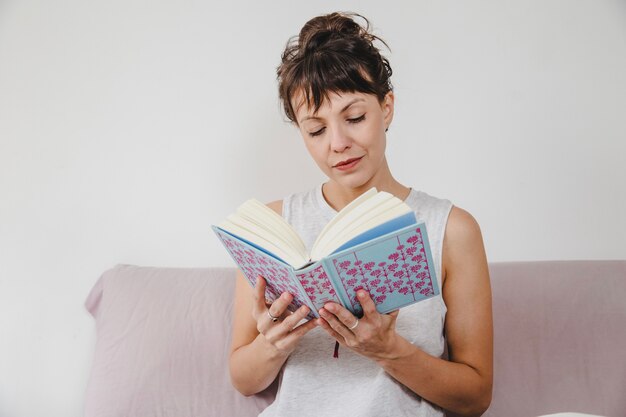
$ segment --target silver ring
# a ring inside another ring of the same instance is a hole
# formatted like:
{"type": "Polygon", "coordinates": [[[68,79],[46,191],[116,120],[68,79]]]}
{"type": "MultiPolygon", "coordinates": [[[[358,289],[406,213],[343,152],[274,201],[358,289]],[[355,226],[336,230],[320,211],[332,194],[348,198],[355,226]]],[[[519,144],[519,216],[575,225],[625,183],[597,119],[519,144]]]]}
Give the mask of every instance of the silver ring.
{"type": "Polygon", "coordinates": [[[270,312],[268,308],[267,313],[267,314],[272,321],[273,322],[279,321],[278,320],[279,318],[278,317],[274,317],[270,312]]]}
{"type": "Polygon", "coordinates": [[[353,330],[354,329],[358,326],[359,322],[359,321],[357,318],[356,321],[354,325],[348,328],[349,330],[353,330]]]}

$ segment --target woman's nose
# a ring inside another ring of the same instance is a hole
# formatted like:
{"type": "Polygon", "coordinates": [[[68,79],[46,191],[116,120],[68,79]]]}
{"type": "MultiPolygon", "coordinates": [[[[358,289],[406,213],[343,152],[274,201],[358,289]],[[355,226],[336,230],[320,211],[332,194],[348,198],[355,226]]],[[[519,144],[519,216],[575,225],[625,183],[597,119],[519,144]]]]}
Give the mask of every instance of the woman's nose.
{"type": "Polygon", "coordinates": [[[330,142],[331,150],[338,152],[341,152],[350,147],[352,141],[348,133],[343,130],[340,126],[335,126],[330,133],[330,142]]]}

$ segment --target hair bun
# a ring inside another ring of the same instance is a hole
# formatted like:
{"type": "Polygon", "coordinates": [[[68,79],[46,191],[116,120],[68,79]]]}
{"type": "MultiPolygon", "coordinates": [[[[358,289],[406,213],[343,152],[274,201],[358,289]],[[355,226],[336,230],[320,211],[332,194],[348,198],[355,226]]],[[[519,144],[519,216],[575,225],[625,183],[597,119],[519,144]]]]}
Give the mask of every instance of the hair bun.
{"type": "Polygon", "coordinates": [[[366,35],[369,28],[369,22],[363,17],[355,13],[343,13],[335,12],[325,16],[319,16],[308,21],[303,27],[300,32],[299,37],[300,48],[305,54],[313,52],[318,48],[322,46],[330,40],[339,38],[354,37],[358,37],[365,38],[371,42],[371,37],[366,35]],[[367,26],[365,29],[353,20],[350,16],[358,16],[365,20],[367,26]]]}

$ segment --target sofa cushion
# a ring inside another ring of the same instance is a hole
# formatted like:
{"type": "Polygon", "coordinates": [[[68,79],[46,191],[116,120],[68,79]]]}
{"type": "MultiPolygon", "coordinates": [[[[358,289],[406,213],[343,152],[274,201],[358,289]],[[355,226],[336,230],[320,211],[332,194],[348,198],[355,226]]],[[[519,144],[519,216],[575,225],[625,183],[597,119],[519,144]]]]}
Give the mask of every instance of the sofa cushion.
{"type": "Polygon", "coordinates": [[[231,387],[228,370],[228,346],[230,342],[230,324],[235,276],[235,268],[164,268],[118,265],[103,274],[88,295],[85,306],[95,319],[97,335],[93,365],[86,392],[85,417],[120,417],[139,416],[144,417],[255,416],[273,400],[275,386],[256,396],[245,397],[231,387]]]}
{"type": "Polygon", "coordinates": [[[511,262],[490,264],[493,298],[494,336],[494,383],[492,404],[484,416],[499,417],[524,417],[568,411],[609,416],[623,416],[626,409],[626,359],[626,261],[548,261],[544,262],[511,262]]]}

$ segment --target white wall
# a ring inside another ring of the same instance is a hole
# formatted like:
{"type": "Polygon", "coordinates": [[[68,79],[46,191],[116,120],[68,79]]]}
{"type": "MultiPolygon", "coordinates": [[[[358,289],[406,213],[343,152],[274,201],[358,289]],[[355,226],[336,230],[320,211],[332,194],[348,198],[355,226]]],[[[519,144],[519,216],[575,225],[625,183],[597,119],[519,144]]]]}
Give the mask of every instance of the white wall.
{"type": "Polygon", "coordinates": [[[625,259],[626,247],[626,1],[397,1],[239,2],[110,0],[105,2],[25,0],[0,1],[0,417],[80,416],[94,341],[93,322],[84,310],[83,300],[102,271],[118,263],[164,266],[232,265],[209,228],[250,196],[268,202],[319,183],[324,179],[306,153],[296,130],[283,121],[276,94],[275,69],[285,42],[311,16],[335,10],[355,10],[372,19],[377,33],[390,43],[397,104],[395,121],[389,132],[388,159],[399,181],[451,201],[472,213],[481,225],[490,261],[565,259],[625,259]]]}

